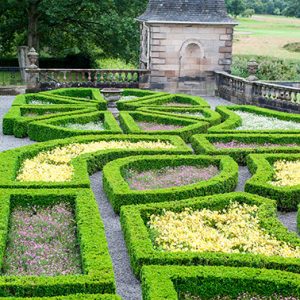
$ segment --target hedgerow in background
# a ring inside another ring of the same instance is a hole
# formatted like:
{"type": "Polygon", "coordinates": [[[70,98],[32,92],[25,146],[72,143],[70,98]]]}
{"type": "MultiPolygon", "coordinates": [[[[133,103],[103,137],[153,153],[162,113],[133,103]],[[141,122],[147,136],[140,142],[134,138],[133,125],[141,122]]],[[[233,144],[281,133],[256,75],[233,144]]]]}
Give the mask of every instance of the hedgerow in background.
{"type": "Polygon", "coordinates": [[[169,155],[153,156],[143,156],[131,157],[115,160],[104,166],[103,171],[103,177],[104,189],[115,211],[118,212],[123,205],[168,201],[174,201],[192,197],[212,194],[229,192],[234,190],[237,184],[238,176],[238,166],[231,157],[221,156],[216,157],[189,155],[190,156],[178,155],[169,155]],[[193,184],[166,188],[160,188],[149,190],[135,190],[130,188],[126,180],[126,175],[129,170],[135,170],[139,172],[150,170],[160,170],[167,167],[178,167],[180,166],[190,166],[202,168],[213,166],[217,167],[219,171],[217,175],[205,181],[199,181],[193,184]]]}
{"type": "Polygon", "coordinates": [[[227,207],[233,202],[237,202],[241,204],[256,205],[258,208],[257,215],[261,227],[271,236],[279,241],[285,242],[294,247],[300,247],[300,238],[294,233],[290,233],[287,228],[283,226],[277,218],[277,214],[275,202],[269,199],[255,195],[244,193],[229,193],[189,199],[175,202],[170,202],[170,197],[165,197],[166,202],[151,204],[125,206],[121,208],[121,222],[128,251],[130,255],[131,265],[136,275],[139,275],[141,268],[145,265],[216,265],[220,266],[222,265],[238,267],[244,266],[258,268],[276,269],[299,273],[300,269],[300,263],[298,258],[285,258],[281,256],[273,256],[257,255],[249,253],[229,253],[200,251],[196,252],[190,251],[180,251],[174,252],[162,251],[156,248],[152,241],[153,236],[149,230],[147,224],[153,214],[160,215],[167,211],[178,213],[183,211],[187,208],[193,211],[195,210],[208,209],[216,211],[220,211],[227,207]]]}
{"type": "Polygon", "coordinates": [[[191,140],[192,146],[196,154],[217,155],[229,155],[233,158],[240,164],[245,165],[247,155],[253,153],[298,153],[300,150],[300,134],[253,134],[255,133],[247,134],[243,133],[231,134],[199,134],[192,136],[191,140]]]}
{"type": "MultiPolygon", "coordinates": [[[[264,196],[276,200],[278,205],[278,209],[285,211],[296,211],[299,203],[300,203],[300,183],[290,186],[280,186],[273,183],[276,182],[275,169],[274,165],[278,161],[285,161],[294,162],[300,160],[300,153],[296,154],[252,154],[248,156],[247,160],[247,164],[249,169],[253,175],[246,183],[245,187],[245,191],[256,194],[264,196]]],[[[287,172],[291,171],[290,176],[293,177],[292,169],[287,169],[287,172]]]]}
{"type": "Polygon", "coordinates": [[[240,268],[217,266],[144,266],[142,269],[142,283],[143,299],[148,300],[161,300],[165,299],[172,300],[178,300],[186,294],[190,295],[190,300],[194,297],[199,297],[199,299],[217,299],[222,298],[239,299],[244,294],[248,294],[250,298],[261,299],[261,297],[266,297],[266,299],[280,299],[299,298],[299,287],[300,283],[298,274],[274,270],[246,268],[240,268]]]}

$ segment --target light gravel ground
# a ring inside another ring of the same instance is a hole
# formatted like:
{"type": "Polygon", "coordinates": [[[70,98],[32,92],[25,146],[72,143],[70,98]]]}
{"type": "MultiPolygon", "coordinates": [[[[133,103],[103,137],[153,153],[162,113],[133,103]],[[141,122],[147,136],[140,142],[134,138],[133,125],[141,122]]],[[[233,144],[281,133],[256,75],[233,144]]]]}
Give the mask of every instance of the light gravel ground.
{"type": "Polygon", "coordinates": [[[215,110],[216,107],[222,105],[235,105],[235,104],[229,101],[223,99],[219,97],[203,97],[210,105],[213,110],[215,110]]]}

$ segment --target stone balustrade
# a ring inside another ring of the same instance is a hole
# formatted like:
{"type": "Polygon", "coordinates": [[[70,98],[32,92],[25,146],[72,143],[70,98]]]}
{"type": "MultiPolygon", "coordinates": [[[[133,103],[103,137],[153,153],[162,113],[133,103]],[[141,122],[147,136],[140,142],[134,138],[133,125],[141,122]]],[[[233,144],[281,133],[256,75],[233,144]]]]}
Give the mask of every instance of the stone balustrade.
{"type": "Polygon", "coordinates": [[[296,112],[300,113],[300,88],[298,88],[259,81],[250,81],[246,79],[232,75],[226,72],[220,71],[216,71],[216,94],[225,99],[238,104],[245,104],[256,105],[268,108],[274,108],[278,110],[292,112],[296,112]]]}

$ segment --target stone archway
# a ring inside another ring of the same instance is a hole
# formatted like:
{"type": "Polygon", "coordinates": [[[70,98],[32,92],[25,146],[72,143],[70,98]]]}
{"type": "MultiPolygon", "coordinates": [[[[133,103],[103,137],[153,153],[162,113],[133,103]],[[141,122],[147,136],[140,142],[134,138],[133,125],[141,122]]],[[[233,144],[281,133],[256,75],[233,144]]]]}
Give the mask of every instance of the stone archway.
{"type": "Polygon", "coordinates": [[[195,39],[189,39],[182,44],[179,55],[179,77],[183,80],[195,80],[199,79],[202,69],[203,62],[205,57],[204,56],[204,52],[203,47],[200,41],[195,39]]]}

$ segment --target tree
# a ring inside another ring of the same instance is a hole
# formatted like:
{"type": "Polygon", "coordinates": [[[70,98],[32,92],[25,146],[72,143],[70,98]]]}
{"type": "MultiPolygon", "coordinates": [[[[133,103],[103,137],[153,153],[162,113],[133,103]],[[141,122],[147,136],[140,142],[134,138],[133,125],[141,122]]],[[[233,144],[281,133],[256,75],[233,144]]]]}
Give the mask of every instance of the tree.
{"type": "Polygon", "coordinates": [[[229,13],[236,17],[244,12],[246,8],[244,0],[226,0],[227,9],[229,13]]]}
{"type": "Polygon", "coordinates": [[[300,18],[300,1],[298,0],[287,0],[287,5],[285,11],[284,9],[284,14],[288,16],[292,16],[300,18]]]}

